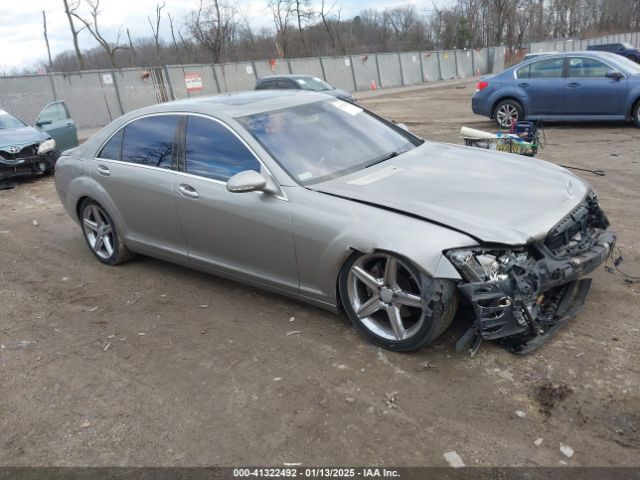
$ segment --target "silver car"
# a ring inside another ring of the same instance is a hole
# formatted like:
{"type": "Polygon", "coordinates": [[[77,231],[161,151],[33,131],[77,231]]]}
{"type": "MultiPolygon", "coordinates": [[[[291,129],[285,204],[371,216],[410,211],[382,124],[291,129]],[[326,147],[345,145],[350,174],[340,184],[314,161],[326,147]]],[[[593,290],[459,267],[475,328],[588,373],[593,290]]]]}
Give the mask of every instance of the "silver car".
{"type": "Polygon", "coordinates": [[[99,261],[109,265],[121,264],[136,253],[158,257],[275,291],[336,312],[343,310],[366,339],[394,351],[413,351],[433,341],[450,325],[461,299],[475,312],[456,347],[474,351],[483,339],[503,339],[516,352],[527,352],[543,343],[582,306],[591,282],[582,278],[605,260],[616,240],[590,186],[563,168],[545,162],[519,156],[426,141],[360,107],[323,94],[286,91],[260,91],[165,103],[131,112],[108,125],[81,146],[65,153],[56,164],[56,187],[66,210],[81,226],[87,244],[99,261]]]}

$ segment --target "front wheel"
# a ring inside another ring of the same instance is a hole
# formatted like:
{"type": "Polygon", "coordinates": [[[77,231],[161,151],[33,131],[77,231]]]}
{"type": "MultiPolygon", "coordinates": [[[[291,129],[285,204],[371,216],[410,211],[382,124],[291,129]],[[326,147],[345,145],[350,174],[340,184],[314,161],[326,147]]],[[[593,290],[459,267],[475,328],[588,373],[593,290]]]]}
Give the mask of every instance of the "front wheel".
{"type": "Polygon", "coordinates": [[[497,104],[494,110],[494,118],[498,126],[501,128],[509,129],[519,121],[524,119],[524,114],[523,109],[519,102],[511,99],[507,99],[497,104]]]}
{"type": "Polygon", "coordinates": [[[433,279],[419,272],[409,261],[394,254],[383,252],[376,252],[369,254],[354,254],[342,268],[339,280],[339,292],[345,311],[356,328],[371,342],[389,350],[404,352],[417,350],[433,341],[449,326],[457,308],[457,297],[454,283],[433,279]]]}

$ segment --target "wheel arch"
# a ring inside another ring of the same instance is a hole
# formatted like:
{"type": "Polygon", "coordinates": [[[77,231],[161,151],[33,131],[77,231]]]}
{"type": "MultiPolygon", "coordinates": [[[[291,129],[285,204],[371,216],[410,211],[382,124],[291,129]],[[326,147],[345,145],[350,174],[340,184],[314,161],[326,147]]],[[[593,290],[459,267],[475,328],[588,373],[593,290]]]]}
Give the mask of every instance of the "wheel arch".
{"type": "Polygon", "coordinates": [[[494,101],[491,107],[491,118],[494,119],[495,117],[495,110],[498,104],[506,100],[513,100],[519,104],[523,112],[525,119],[527,114],[527,109],[526,109],[523,101],[516,96],[512,94],[508,94],[499,97],[494,101]]]}

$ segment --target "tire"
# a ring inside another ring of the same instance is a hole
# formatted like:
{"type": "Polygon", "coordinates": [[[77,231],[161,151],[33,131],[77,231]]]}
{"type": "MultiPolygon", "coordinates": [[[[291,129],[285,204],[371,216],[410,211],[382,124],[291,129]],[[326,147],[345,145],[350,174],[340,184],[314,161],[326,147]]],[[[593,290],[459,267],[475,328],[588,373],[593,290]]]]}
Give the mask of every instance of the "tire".
{"type": "Polygon", "coordinates": [[[408,352],[417,350],[429,344],[444,332],[450,324],[457,309],[457,291],[453,282],[434,279],[421,272],[407,259],[388,252],[375,252],[368,254],[356,253],[349,258],[340,271],[338,282],[339,295],[346,314],[360,333],[372,343],[386,349],[398,352],[408,352]]]}
{"type": "Polygon", "coordinates": [[[640,99],[638,99],[634,105],[633,109],[632,110],[632,119],[634,123],[637,127],[640,127],[640,99]]]}
{"type": "Polygon", "coordinates": [[[47,176],[49,176],[54,175],[55,171],[55,163],[53,160],[49,159],[45,162],[46,164],[44,170],[42,171],[42,175],[47,176]]]}
{"type": "Polygon", "coordinates": [[[497,125],[501,128],[510,129],[513,123],[524,119],[524,112],[522,106],[518,101],[511,99],[507,99],[498,103],[494,109],[493,116],[497,125]]]}
{"type": "Polygon", "coordinates": [[[80,214],[80,220],[85,241],[96,258],[101,262],[108,265],[119,265],[131,259],[134,255],[127,247],[116,229],[115,223],[105,209],[98,203],[90,199],[85,199],[82,203],[79,210],[80,214]]]}

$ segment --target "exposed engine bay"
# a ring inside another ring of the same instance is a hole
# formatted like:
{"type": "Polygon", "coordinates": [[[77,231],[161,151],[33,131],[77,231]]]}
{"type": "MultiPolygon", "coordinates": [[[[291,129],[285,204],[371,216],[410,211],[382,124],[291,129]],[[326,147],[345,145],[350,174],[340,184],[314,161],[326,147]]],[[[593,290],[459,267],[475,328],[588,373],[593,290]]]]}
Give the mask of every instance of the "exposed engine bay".
{"type": "Polygon", "coordinates": [[[457,285],[463,296],[473,307],[476,317],[472,327],[461,337],[456,346],[459,351],[468,347],[473,355],[483,340],[504,339],[504,343],[515,353],[527,353],[540,346],[580,310],[589,292],[591,280],[579,278],[593,271],[607,259],[615,243],[615,235],[607,229],[609,225],[605,216],[599,207],[595,194],[591,191],[581,203],[552,229],[543,241],[516,248],[487,247],[452,250],[446,253],[466,282],[457,285]]]}

